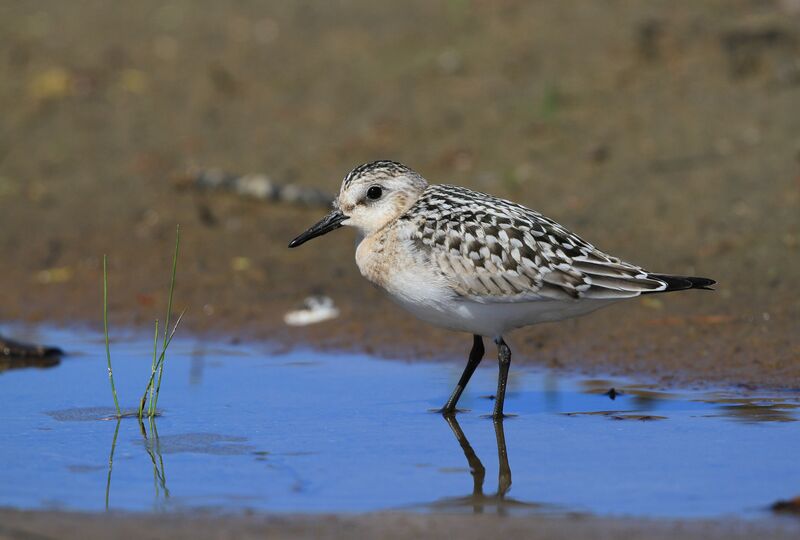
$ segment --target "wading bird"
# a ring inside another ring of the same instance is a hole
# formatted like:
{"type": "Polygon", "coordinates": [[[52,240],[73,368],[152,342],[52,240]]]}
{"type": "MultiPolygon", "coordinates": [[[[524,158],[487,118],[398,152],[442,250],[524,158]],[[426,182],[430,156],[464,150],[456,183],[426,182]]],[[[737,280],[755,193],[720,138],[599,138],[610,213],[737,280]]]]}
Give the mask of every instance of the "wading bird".
{"type": "Polygon", "coordinates": [[[457,186],[429,184],[420,174],[395,161],[377,161],[356,166],[344,179],[332,212],[289,243],[292,248],[345,225],[354,227],[360,236],[355,259],[362,275],[388,292],[395,301],[420,319],[437,326],[473,334],[473,343],[465,370],[441,412],[448,415],[456,412],[457,402],[484,354],[483,337],[491,337],[498,347],[499,372],[493,417],[502,418],[511,352],[503,337],[509,331],[542,322],[557,321],[585,314],[615,302],[640,295],[688,289],[707,289],[716,282],[712,279],[652,273],[603,252],[554,221],[516,203],[457,186]]]}

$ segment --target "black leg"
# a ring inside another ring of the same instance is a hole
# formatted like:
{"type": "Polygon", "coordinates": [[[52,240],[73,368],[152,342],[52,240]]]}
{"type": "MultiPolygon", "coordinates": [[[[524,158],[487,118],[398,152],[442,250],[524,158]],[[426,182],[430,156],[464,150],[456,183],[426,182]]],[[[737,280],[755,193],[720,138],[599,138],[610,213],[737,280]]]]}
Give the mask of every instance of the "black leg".
{"type": "Polygon", "coordinates": [[[499,370],[497,390],[493,414],[492,416],[496,419],[503,418],[503,411],[507,382],[511,359],[511,353],[510,349],[501,337],[497,337],[495,341],[497,345],[498,351],[499,370]]]}
{"type": "Polygon", "coordinates": [[[481,361],[485,351],[482,337],[478,335],[474,335],[473,345],[469,355],[468,362],[464,370],[458,383],[447,402],[440,412],[445,415],[451,415],[455,413],[457,403],[463,391],[466,387],[475,370],[481,361]]]}

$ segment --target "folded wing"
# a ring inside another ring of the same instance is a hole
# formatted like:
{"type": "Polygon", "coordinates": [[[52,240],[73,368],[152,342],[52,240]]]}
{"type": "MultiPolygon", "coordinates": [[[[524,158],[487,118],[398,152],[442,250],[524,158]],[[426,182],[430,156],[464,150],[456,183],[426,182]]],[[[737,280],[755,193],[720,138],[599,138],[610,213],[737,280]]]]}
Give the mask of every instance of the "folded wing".
{"type": "Polygon", "coordinates": [[[431,186],[417,204],[423,205],[420,211],[409,213],[416,215],[412,224],[410,238],[420,254],[435,263],[442,275],[459,296],[483,303],[591,298],[613,300],[634,297],[644,293],[671,290],[667,276],[653,275],[638,267],[604,253],[560,225],[536,212],[511,202],[461,188],[437,186],[431,186]]]}

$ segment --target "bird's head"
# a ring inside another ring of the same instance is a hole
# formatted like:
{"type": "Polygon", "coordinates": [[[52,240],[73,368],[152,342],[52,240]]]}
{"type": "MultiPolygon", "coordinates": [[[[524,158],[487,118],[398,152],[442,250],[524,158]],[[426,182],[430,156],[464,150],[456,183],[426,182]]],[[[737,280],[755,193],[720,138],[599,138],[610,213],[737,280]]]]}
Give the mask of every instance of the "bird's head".
{"type": "Polygon", "coordinates": [[[313,238],[327,233],[344,225],[356,227],[362,235],[366,236],[380,229],[410,208],[426,188],[428,184],[419,174],[402,164],[392,161],[377,161],[360,165],[353,169],[344,179],[338,196],[335,202],[333,211],[289,243],[289,247],[296,247],[313,238]]]}

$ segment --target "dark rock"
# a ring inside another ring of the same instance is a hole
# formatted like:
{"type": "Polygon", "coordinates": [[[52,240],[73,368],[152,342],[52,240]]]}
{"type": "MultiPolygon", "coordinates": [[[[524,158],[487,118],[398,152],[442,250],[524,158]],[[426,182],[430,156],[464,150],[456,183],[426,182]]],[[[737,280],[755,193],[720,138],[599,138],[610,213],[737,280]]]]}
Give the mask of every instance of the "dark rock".
{"type": "Polygon", "coordinates": [[[51,358],[63,356],[63,352],[60,348],[48,346],[44,346],[24,343],[4,338],[0,335],[0,357],[15,358],[51,358]]]}

